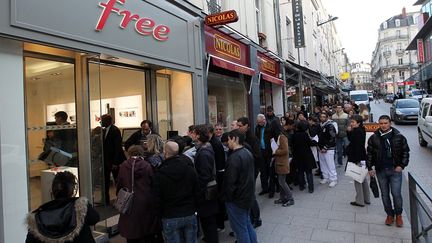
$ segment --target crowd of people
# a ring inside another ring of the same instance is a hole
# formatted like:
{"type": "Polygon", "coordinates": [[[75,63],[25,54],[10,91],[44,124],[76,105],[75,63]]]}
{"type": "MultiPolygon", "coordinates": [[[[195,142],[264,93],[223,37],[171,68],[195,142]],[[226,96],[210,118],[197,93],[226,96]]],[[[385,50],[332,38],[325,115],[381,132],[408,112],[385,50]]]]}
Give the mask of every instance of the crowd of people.
{"type": "MultiPolygon", "coordinates": [[[[396,219],[396,226],[402,226],[402,198],[400,193],[401,171],[409,162],[409,148],[405,138],[394,128],[390,126],[389,116],[381,116],[379,120],[380,128],[370,138],[366,149],[366,132],[362,124],[370,119],[367,107],[346,101],[342,103],[317,107],[309,114],[304,106],[296,108],[280,118],[276,117],[271,106],[266,108],[266,114],[258,114],[254,128],[249,118],[241,117],[231,123],[229,130],[222,124],[190,125],[187,136],[174,136],[165,141],[153,131],[150,121],[144,121],[141,125],[144,129],[133,135],[126,143],[128,158],[119,164],[120,157],[113,160],[108,171],[112,173],[115,165],[117,190],[134,187],[134,201],[129,214],[120,214],[119,232],[129,242],[176,242],[195,243],[200,239],[208,243],[219,242],[218,233],[224,231],[227,219],[232,230],[230,234],[240,243],[257,242],[255,228],[262,226],[257,195],[272,198],[279,192],[273,203],[286,208],[295,204],[295,196],[292,192],[293,186],[298,186],[299,190],[314,194],[314,169],[320,184],[327,184],[329,188],[335,188],[338,182],[337,167],[343,166],[343,158],[360,166],[367,167],[371,176],[377,176],[387,217],[385,223],[390,226],[396,219]],[[261,188],[260,192],[255,192],[258,175],[261,188]],[[390,197],[390,190],[394,201],[393,206],[390,197]]],[[[350,205],[362,207],[371,203],[367,179],[362,183],[355,182],[356,198],[350,205]]],[[[56,208],[79,203],[73,197],[72,189],[75,181],[71,179],[62,189],[67,191],[60,198],[55,195],[56,208]]],[[[29,230],[29,238],[40,240],[27,242],[44,242],[39,231],[29,230]]],[[[108,127],[116,132],[109,117],[102,117],[108,127]]],[[[36,218],[48,207],[43,206],[31,214],[36,218]]],[[[84,220],[83,225],[95,224],[94,220],[84,220]]]]}

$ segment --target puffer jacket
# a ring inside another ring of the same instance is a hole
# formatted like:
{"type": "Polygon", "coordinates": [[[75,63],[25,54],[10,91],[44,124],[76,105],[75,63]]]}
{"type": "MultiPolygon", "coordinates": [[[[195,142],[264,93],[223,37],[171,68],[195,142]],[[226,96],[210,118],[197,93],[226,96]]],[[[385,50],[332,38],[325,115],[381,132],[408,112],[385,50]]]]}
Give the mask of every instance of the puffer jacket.
{"type": "Polygon", "coordinates": [[[335,141],[336,137],[336,130],[333,124],[333,120],[329,120],[324,123],[321,124],[321,129],[319,133],[318,134],[319,139],[318,141],[318,145],[320,149],[333,150],[335,149],[336,143],[335,141]]]}
{"type": "Polygon", "coordinates": [[[95,242],[93,238],[90,226],[96,224],[99,220],[99,215],[89,203],[88,199],[81,197],[79,198],[75,197],[73,198],[58,199],[46,203],[27,215],[26,221],[28,232],[26,243],[60,243],[64,242],[79,243],[91,243],[95,242]]]}
{"type": "MultiPolygon", "coordinates": [[[[393,161],[394,167],[400,166],[400,167],[404,168],[408,165],[409,161],[409,152],[410,150],[406,138],[395,128],[391,127],[393,134],[390,141],[393,161]]],[[[382,164],[381,151],[382,147],[380,139],[381,135],[380,130],[378,130],[368,139],[367,154],[367,164],[368,170],[372,170],[372,166],[375,166],[375,170],[380,170],[384,164],[382,164]]]]}
{"type": "Polygon", "coordinates": [[[347,136],[347,128],[349,121],[348,116],[349,115],[344,112],[340,112],[342,113],[337,113],[333,114],[332,119],[332,120],[336,122],[338,126],[338,129],[337,138],[343,138],[347,136]]]}

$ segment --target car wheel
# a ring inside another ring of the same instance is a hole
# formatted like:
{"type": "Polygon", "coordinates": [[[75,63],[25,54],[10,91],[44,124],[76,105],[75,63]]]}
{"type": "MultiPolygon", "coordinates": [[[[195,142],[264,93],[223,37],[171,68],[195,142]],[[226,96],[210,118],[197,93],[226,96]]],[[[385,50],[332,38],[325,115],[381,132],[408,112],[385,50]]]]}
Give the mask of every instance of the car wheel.
{"type": "Polygon", "coordinates": [[[428,143],[424,140],[422,134],[420,130],[418,130],[418,137],[419,143],[421,147],[426,147],[428,143]]]}

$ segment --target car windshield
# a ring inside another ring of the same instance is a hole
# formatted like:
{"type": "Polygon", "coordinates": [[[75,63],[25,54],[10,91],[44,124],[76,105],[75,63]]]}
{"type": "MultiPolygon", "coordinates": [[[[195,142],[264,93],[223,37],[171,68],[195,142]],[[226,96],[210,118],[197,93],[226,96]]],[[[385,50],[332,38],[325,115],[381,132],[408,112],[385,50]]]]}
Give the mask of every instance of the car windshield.
{"type": "Polygon", "coordinates": [[[415,100],[399,100],[397,104],[397,108],[419,108],[419,102],[415,100]]]}
{"type": "Polygon", "coordinates": [[[351,99],[355,101],[367,101],[369,98],[367,94],[353,94],[352,96],[351,94],[351,99]]]}
{"type": "Polygon", "coordinates": [[[426,92],[421,90],[415,90],[417,91],[412,91],[412,95],[419,95],[426,94],[426,92]]]}

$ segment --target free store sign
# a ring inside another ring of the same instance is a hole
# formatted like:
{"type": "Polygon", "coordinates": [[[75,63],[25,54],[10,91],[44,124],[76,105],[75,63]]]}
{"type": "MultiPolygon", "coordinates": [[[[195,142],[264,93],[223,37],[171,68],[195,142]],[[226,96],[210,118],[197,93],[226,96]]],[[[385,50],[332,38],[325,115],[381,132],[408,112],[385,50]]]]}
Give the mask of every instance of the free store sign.
{"type": "Polygon", "coordinates": [[[113,13],[119,16],[122,16],[119,26],[121,29],[125,29],[129,26],[133,25],[136,32],[141,35],[146,36],[152,36],[155,40],[160,41],[165,41],[169,39],[170,28],[167,26],[162,24],[158,24],[152,19],[127,10],[119,8],[126,3],[126,0],[109,0],[106,2],[100,2],[99,6],[103,9],[96,26],[95,31],[102,31],[104,28],[108,19],[111,15],[113,13]]]}

